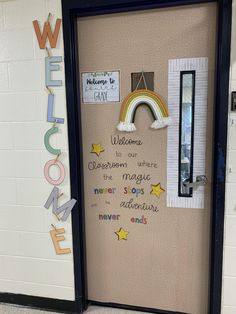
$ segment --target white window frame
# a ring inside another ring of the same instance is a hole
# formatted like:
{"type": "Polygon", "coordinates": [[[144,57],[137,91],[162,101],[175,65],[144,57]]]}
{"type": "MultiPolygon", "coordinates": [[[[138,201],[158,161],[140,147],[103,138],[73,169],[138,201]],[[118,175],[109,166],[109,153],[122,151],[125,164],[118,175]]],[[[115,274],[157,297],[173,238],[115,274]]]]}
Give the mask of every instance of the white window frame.
{"type": "Polygon", "coordinates": [[[169,60],[168,87],[168,107],[172,121],[172,123],[168,128],[167,151],[167,207],[188,208],[204,208],[204,201],[205,187],[203,186],[193,190],[193,194],[192,197],[183,197],[178,195],[178,182],[179,178],[178,174],[179,168],[179,140],[180,88],[180,71],[195,71],[195,93],[194,120],[193,173],[193,180],[196,180],[196,176],[205,174],[206,142],[207,110],[208,86],[208,58],[185,58],[183,59],[173,59],[169,60]]]}

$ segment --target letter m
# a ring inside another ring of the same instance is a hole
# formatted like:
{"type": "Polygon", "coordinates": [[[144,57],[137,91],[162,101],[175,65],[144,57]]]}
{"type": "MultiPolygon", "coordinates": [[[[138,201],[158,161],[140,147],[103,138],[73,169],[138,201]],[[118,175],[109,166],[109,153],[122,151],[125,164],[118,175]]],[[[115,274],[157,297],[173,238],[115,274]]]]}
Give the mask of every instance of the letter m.
{"type": "Polygon", "coordinates": [[[62,206],[58,207],[59,189],[56,187],[54,187],[44,206],[47,209],[49,209],[50,205],[53,204],[53,213],[57,215],[63,212],[65,212],[64,213],[61,219],[62,221],[66,221],[68,217],[76,202],[75,198],[68,201],[64,204],[62,206]]]}
{"type": "Polygon", "coordinates": [[[44,23],[43,33],[41,34],[38,22],[39,21],[35,20],[33,21],[33,25],[35,30],[39,45],[39,46],[41,49],[45,49],[46,41],[48,36],[51,48],[55,48],[56,46],[57,41],[61,23],[61,19],[57,19],[56,22],[55,28],[53,34],[51,28],[49,21],[44,23]]]}

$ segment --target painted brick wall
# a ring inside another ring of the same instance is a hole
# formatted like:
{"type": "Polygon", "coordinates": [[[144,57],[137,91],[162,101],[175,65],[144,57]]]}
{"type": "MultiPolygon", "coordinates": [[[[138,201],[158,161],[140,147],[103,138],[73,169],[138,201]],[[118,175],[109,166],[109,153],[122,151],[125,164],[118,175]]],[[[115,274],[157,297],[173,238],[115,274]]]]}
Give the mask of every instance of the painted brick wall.
{"type": "MultiPolygon", "coordinates": [[[[224,251],[223,285],[222,306],[222,314],[236,314],[236,195],[235,197],[236,191],[236,113],[231,113],[229,110],[229,120],[228,143],[227,174],[226,197],[226,205],[225,228],[224,251]]],[[[230,91],[236,91],[236,0],[233,0],[233,13],[232,36],[231,65],[230,91]]]]}
{"type": "MultiPolygon", "coordinates": [[[[61,17],[61,7],[60,0],[13,0],[0,2],[0,211],[1,215],[0,224],[0,291],[71,300],[74,299],[73,255],[56,255],[54,249],[49,232],[52,223],[59,227],[64,227],[66,231],[66,241],[60,246],[72,248],[71,225],[70,221],[60,224],[50,210],[46,210],[43,206],[53,188],[45,179],[43,173],[44,164],[55,156],[49,154],[43,145],[44,134],[52,126],[46,121],[47,107],[47,92],[45,88],[45,70],[44,63],[45,51],[39,49],[32,23],[34,19],[39,20],[41,27],[47,18],[48,12],[52,13],[52,26],[57,17],[61,17]]],[[[68,150],[67,137],[67,125],[65,120],[65,125],[59,125],[60,132],[51,137],[51,143],[57,148],[62,148],[61,160],[65,166],[67,175],[64,182],[59,188],[64,194],[60,202],[65,203],[70,196],[68,150]]],[[[66,118],[66,111],[64,70],[62,65],[61,71],[56,73],[54,77],[63,80],[63,87],[53,89],[55,94],[55,116],[66,118]]],[[[56,49],[52,49],[52,56],[63,55],[63,41],[61,28],[56,49]]]]}

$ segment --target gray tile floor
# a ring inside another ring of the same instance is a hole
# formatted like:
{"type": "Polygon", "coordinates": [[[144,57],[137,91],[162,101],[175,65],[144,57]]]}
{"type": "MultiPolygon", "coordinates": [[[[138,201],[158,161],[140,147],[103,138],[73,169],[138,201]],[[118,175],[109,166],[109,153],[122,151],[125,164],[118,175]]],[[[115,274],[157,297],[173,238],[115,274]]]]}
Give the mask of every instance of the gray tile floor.
{"type": "MultiPolygon", "coordinates": [[[[0,304],[0,314],[55,314],[55,312],[51,312],[45,311],[35,310],[27,308],[20,307],[18,306],[14,306],[10,305],[0,304]]],[[[88,308],[88,310],[84,313],[89,314],[137,314],[142,312],[140,312],[124,310],[110,308],[98,307],[92,306],[88,308]]]]}

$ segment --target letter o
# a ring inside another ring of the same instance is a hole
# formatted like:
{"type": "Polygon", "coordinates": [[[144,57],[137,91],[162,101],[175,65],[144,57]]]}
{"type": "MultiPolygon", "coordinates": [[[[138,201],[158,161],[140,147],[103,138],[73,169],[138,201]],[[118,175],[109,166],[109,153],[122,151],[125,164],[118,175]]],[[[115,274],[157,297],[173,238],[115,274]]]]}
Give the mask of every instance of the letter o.
{"type": "Polygon", "coordinates": [[[44,169],[44,175],[47,181],[51,184],[57,186],[55,185],[59,185],[64,181],[65,177],[65,169],[62,163],[58,160],[52,159],[54,160],[50,160],[45,164],[44,169]],[[60,174],[59,178],[55,180],[50,177],[49,171],[51,167],[51,166],[56,165],[60,170],[60,174]]]}
{"type": "Polygon", "coordinates": [[[136,192],[136,188],[132,188],[132,193],[135,194],[136,192]]]}

